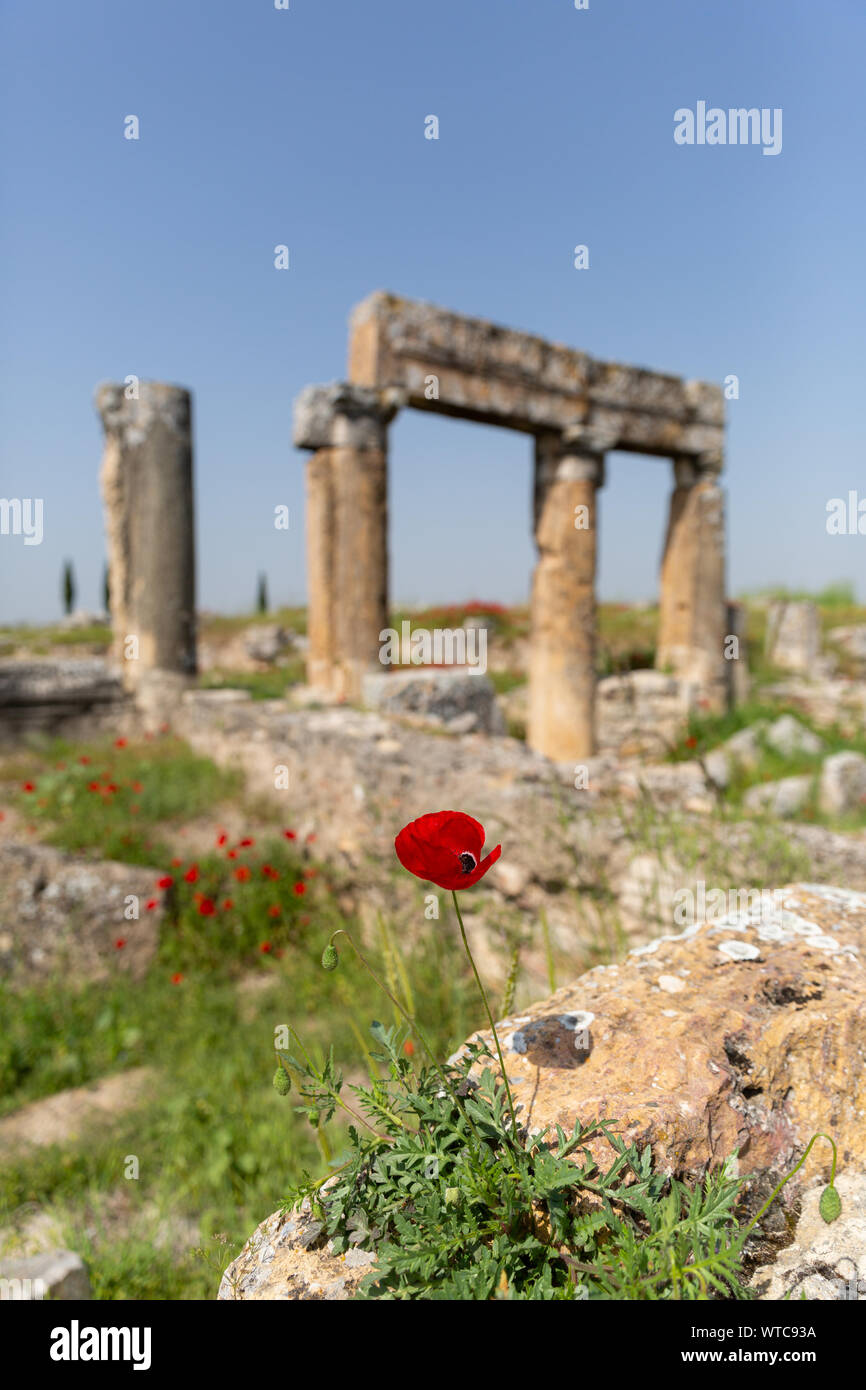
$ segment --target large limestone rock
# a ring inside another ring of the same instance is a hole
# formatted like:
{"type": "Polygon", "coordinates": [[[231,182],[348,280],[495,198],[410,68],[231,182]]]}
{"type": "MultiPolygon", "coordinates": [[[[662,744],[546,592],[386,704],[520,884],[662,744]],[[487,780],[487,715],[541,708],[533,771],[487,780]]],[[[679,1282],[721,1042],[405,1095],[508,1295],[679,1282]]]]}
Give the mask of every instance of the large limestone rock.
{"type": "Polygon", "coordinates": [[[856,1301],[866,1294],[866,1177],[861,1173],[838,1173],[835,1182],[842,1202],[842,1214],[831,1224],[826,1223],[819,1213],[819,1200],[826,1184],[823,1180],[812,1184],[802,1197],[802,1207],[792,1244],[783,1250],[772,1264],[757,1271],[750,1282],[759,1297],[766,1300],[801,1299],[824,1301],[848,1300],[856,1301]]]}
{"type": "Polygon", "coordinates": [[[765,645],[767,659],[774,666],[794,673],[812,676],[818,674],[817,665],[821,655],[821,632],[820,615],[815,604],[809,601],[795,601],[781,600],[772,603],[768,612],[765,645]]]}
{"type": "Polygon", "coordinates": [[[484,733],[503,736],[506,732],[504,718],[497,703],[493,686],[485,675],[465,671],[411,670],[364,676],[362,686],[362,698],[367,706],[391,714],[406,716],[435,727],[442,727],[453,733],[484,733]]]}
{"type": "Polygon", "coordinates": [[[59,659],[21,660],[12,658],[0,660],[0,738],[17,739],[25,732],[63,733],[70,737],[86,726],[92,731],[117,717],[122,708],[123,690],[119,679],[102,659],[59,659]]]}
{"type": "Polygon", "coordinates": [[[79,1301],[90,1300],[92,1296],[88,1275],[81,1257],[75,1252],[63,1249],[56,1249],[34,1256],[0,1259],[0,1301],[30,1301],[48,1298],[54,1301],[79,1301]]]}
{"type": "Polygon", "coordinates": [[[153,895],[155,873],[152,869],[109,862],[93,862],[45,846],[10,842],[0,843],[0,976],[16,983],[31,983],[64,972],[77,979],[105,979],[118,970],[129,970],[136,978],[144,973],[157,950],[161,906],[149,913],[144,906],[153,895]],[[138,898],[138,920],[125,917],[133,897],[138,898]]]}
{"type": "MultiPolygon", "coordinates": [[[[557,1124],[570,1132],[577,1118],[607,1117],[629,1138],[651,1146],[661,1170],[696,1182],[706,1170],[738,1153],[740,1172],[753,1175],[752,1192],[756,1205],[793,1166],[816,1129],[831,1133],[839,1149],[839,1188],[844,1201],[852,1194],[849,1178],[862,1186],[861,1161],[866,1143],[866,1080],[860,1062],[866,1048],[866,978],[861,957],[866,947],[866,894],[799,883],[750,903],[738,899],[726,912],[640,947],[621,965],[599,966],[537,1005],[499,1024],[520,1121],[534,1132],[557,1124]]],[[[347,1298],[355,1287],[355,1272],[331,1254],[305,1212],[265,1221],[223,1278],[220,1298],[347,1298]]],[[[814,1149],[804,1169],[783,1191],[789,1211],[799,1193],[830,1173],[826,1153],[814,1149]]],[[[785,1222],[771,1213],[764,1222],[764,1259],[773,1254],[772,1235],[784,1236],[785,1222]]],[[[809,1233],[807,1200],[801,1247],[810,1248],[821,1232],[809,1233]]],[[[862,1247],[862,1229],[845,1233],[845,1250],[862,1247]]],[[[589,1144],[600,1160],[611,1157],[604,1138],[589,1144]]],[[[370,1266],[367,1252],[357,1253],[359,1276],[370,1266]]],[[[862,1200],[847,1214],[862,1226],[862,1200]]]]}
{"type": "Polygon", "coordinates": [[[819,786],[819,802],[821,811],[829,815],[842,815],[861,809],[866,803],[866,757],[853,751],[839,753],[827,758],[823,765],[819,786]]]}

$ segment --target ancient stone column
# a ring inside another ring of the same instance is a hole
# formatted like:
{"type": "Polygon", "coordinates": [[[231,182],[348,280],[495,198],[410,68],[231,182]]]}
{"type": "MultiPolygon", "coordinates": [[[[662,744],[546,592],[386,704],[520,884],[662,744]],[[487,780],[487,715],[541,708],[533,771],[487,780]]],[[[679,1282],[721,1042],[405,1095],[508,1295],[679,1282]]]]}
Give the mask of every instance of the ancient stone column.
{"type": "Polygon", "coordinates": [[[338,384],[306,389],[296,403],[294,437],[295,446],[317,450],[308,467],[308,513],[307,524],[310,644],[308,675],[309,683],[332,690],[339,698],[359,699],[364,673],[379,670],[380,633],[388,626],[388,568],[387,427],[403,398],[392,392],[338,384]]]}
{"type": "Polygon", "coordinates": [[[129,398],[129,387],[105,383],[96,390],[96,403],[106,434],[101,480],[107,527],[111,613],[116,657],[127,689],[138,692],[153,674],[173,678],[176,687],[196,674],[195,563],[190,392],[182,388],[157,382],[139,382],[135,398],[129,398]]]}
{"type": "Polygon", "coordinates": [[[660,615],[656,667],[697,682],[715,710],[726,707],[729,685],[725,656],[726,627],[724,501],[718,478],[720,459],[674,459],[675,487],[672,495],[661,573],[660,615]]]}
{"type": "Polygon", "coordinates": [[[333,689],[336,654],[334,568],[335,516],[332,449],[324,447],[311,455],[306,464],[306,531],[308,584],[307,629],[308,644],[307,677],[309,686],[324,691],[333,689]]]}
{"type": "Polygon", "coordinates": [[[539,555],[532,586],[529,676],[529,710],[528,741],[531,747],[557,761],[571,761],[590,757],[595,750],[595,686],[596,626],[595,580],[597,560],[597,488],[603,484],[604,462],[602,453],[589,450],[585,444],[571,444],[561,435],[548,434],[537,437],[535,465],[535,533],[539,555]]]}

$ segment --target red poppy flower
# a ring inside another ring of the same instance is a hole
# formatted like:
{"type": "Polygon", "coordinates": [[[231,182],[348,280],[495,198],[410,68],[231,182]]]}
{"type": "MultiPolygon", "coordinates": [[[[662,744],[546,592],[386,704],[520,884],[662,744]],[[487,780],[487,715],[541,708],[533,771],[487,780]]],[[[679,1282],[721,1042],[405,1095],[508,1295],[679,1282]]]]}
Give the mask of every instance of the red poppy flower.
{"type": "Polygon", "coordinates": [[[191,883],[198,882],[199,872],[197,864],[192,864],[184,876],[186,882],[191,883]]]}
{"type": "Polygon", "coordinates": [[[122,737],[115,740],[114,746],[117,748],[123,748],[127,746],[127,739],[122,737]]]}
{"type": "Polygon", "coordinates": [[[214,915],[215,909],[215,904],[213,900],[204,896],[199,903],[199,914],[206,916],[214,915]]]}
{"type": "Polygon", "coordinates": [[[237,880],[241,882],[247,881],[250,877],[250,869],[246,866],[242,865],[234,871],[234,875],[237,880]]]}
{"type": "Polygon", "coordinates": [[[272,880],[276,880],[280,877],[278,871],[268,864],[264,864],[262,867],[262,875],[267,878],[272,880]]]}
{"type": "Polygon", "coordinates": [[[131,783],[131,788],[134,792],[139,793],[143,790],[143,784],[139,781],[136,780],[131,783]]]}
{"type": "Polygon", "coordinates": [[[254,845],[254,839],[247,837],[242,839],[239,843],[239,847],[243,848],[250,847],[254,845]]]}
{"type": "Polygon", "coordinates": [[[287,829],[283,831],[284,837],[288,840],[293,840],[297,838],[296,833],[292,830],[287,829]]]}
{"type": "Polygon", "coordinates": [[[269,941],[261,942],[260,948],[259,948],[262,953],[270,953],[272,949],[272,945],[269,941]]]}
{"type": "Polygon", "coordinates": [[[88,785],[88,790],[95,792],[100,792],[100,784],[95,781],[91,781],[88,785]]]}
{"type": "Polygon", "coordinates": [[[91,761],[90,757],[85,755],[81,755],[78,760],[81,765],[88,765],[91,761]]]}
{"type": "Polygon", "coordinates": [[[412,1040],[407,1038],[403,1045],[404,1054],[408,1057],[413,1057],[415,1049],[412,1040]]]}
{"type": "Polygon", "coordinates": [[[166,875],[157,880],[157,887],[164,890],[172,886],[174,877],[166,875]]]}
{"type": "Polygon", "coordinates": [[[470,887],[479,881],[500,856],[502,846],[497,846],[482,860],[485,835],[483,825],[466,814],[452,811],[443,811],[422,816],[402,829],[395,840],[396,854],[402,865],[416,876],[447,890],[458,890],[470,887]]]}
{"type": "Polygon", "coordinates": [[[183,979],[183,974],[179,972],[172,975],[171,980],[172,985],[178,985],[183,979]]]}
{"type": "Polygon", "coordinates": [[[125,939],[119,937],[114,944],[116,949],[120,950],[124,948],[126,944],[125,939]]]}
{"type": "Polygon", "coordinates": [[[35,791],[35,784],[29,781],[22,784],[22,791],[29,793],[35,791]]]}
{"type": "Polygon", "coordinates": [[[227,853],[227,857],[230,859],[237,859],[237,853],[234,849],[230,849],[227,853]]]}
{"type": "Polygon", "coordinates": [[[178,858],[173,858],[170,862],[172,867],[176,868],[181,866],[182,860],[178,858]]]}
{"type": "Polygon", "coordinates": [[[227,911],[232,909],[234,905],[232,898],[226,898],[222,904],[222,908],[227,911]]]}
{"type": "Polygon", "coordinates": [[[222,847],[226,844],[227,840],[227,836],[225,832],[220,832],[217,838],[216,843],[217,847],[222,847]]]}
{"type": "Polygon", "coordinates": [[[275,904],[268,908],[268,915],[272,917],[279,917],[281,913],[281,909],[280,906],[275,904]]]}
{"type": "Polygon", "coordinates": [[[151,911],[155,910],[159,905],[158,899],[149,899],[146,904],[146,910],[151,911]]]}
{"type": "Polygon", "coordinates": [[[694,736],[689,736],[685,741],[685,746],[690,749],[694,749],[697,745],[698,739],[694,736]]]}
{"type": "Polygon", "coordinates": [[[299,882],[294,885],[294,891],[296,895],[301,896],[306,893],[306,886],[303,882],[299,882]]]}

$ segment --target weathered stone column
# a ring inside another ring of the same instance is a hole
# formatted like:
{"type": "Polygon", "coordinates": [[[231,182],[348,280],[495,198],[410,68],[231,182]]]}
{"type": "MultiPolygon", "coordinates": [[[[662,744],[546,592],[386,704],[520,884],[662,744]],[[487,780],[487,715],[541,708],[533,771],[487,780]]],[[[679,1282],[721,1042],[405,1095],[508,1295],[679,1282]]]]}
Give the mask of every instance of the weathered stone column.
{"type": "Polygon", "coordinates": [[[336,654],[334,570],[335,510],[332,457],[333,451],[328,447],[311,454],[306,467],[306,492],[307,496],[306,529],[308,589],[307,620],[308,653],[307,660],[307,678],[310,686],[328,692],[333,685],[336,654]]]}
{"type": "Polygon", "coordinates": [[[586,758],[595,752],[595,691],[596,621],[595,580],[597,560],[597,490],[604,480],[604,454],[589,450],[585,443],[571,444],[561,435],[549,434],[537,437],[535,464],[535,533],[539,554],[533,581],[531,607],[528,742],[532,748],[560,762],[586,758]]]}
{"type": "Polygon", "coordinates": [[[358,699],[364,672],[379,669],[380,632],[388,626],[388,567],[387,426],[404,398],[398,393],[338,384],[309,388],[299,397],[295,410],[294,445],[318,450],[308,466],[308,561],[310,644],[308,678],[311,684],[329,688],[339,697],[358,699]]]}
{"type": "Polygon", "coordinates": [[[727,701],[729,684],[724,651],[726,628],[724,501],[718,477],[722,461],[718,456],[674,459],[675,487],[671,498],[669,519],[661,570],[660,615],[656,667],[699,683],[714,708],[723,709],[727,701]]]}
{"type": "Polygon", "coordinates": [[[106,433],[101,478],[108,541],[109,579],[115,652],[127,690],[140,691],[154,673],[173,678],[175,686],[196,675],[195,565],[190,392],[182,388],[157,382],[139,382],[136,399],[129,399],[124,385],[104,384],[96,390],[96,404],[106,433]]]}

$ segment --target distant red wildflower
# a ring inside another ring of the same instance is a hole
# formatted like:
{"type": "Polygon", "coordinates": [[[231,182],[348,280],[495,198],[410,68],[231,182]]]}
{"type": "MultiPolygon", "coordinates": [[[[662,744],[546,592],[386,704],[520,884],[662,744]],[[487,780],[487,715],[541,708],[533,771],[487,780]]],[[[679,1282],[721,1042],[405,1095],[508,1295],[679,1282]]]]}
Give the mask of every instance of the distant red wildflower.
{"type": "Polygon", "coordinates": [[[295,840],[297,837],[296,832],[292,830],[287,829],[283,831],[284,837],[288,840],[295,840]]]}
{"type": "Polygon", "coordinates": [[[241,865],[234,872],[235,878],[240,882],[244,882],[250,880],[250,870],[247,866],[241,865]]]}
{"type": "Polygon", "coordinates": [[[126,940],[123,938],[116,939],[114,944],[116,949],[120,950],[124,948],[126,944],[126,940]]]}
{"type": "Polygon", "coordinates": [[[122,737],[121,737],[117,739],[116,738],[114,746],[119,749],[127,746],[127,739],[122,737]]]}
{"type": "Polygon", "coordinates": [[[173,985],[177,985],[181,983],[184,977],[181,972],[177,972],[171,976],[171,982],[173,985]]]}
{"type": "Polygon", "coordinates": [[[272,950],[272,944],[268,941],[263,941],[260,946],[260,952],[265,953],[270,953],[272,950]]]}
{"type": "Polygon", "coordinates": [[[172,886],[174,881],[173,876],[166,875],[157,880],[157,887],[164,890],[172,886]]]}
{"type": "Polygon", "coordinates": [[[279,905],[275,904],[268,907],[268,915],[275,918],[281,916],[281,909],[279,905]]]}
{"type": "Polygon", "coordinates": [[[302,882],[297,882],[294,886],[294,891],[296,895],[301,896],[305,894],[306,890],[306,885],[302,882]]]}
{"type": "Polygon", "coordinates": [[[35,791],[35,783],[27,781],[22,784],[22,790],[27,793],[31,793],[35,791]]]}
{"type": "Polygon", "coordinates": [[[192,864],[184,875],[185,881],[192,884],[198,881],[199,875],[199,870],[197,864],[192,864]]]}
{"type": "Polygon", "coordinates": [[[210,916],[215,914],[215,904],[213,900],[207,897],[203,897],[199,904],[199,913],[204,916],[210,916]]]}
{"type": "Polygon", "coordinates": [[[159,905],[158,899],[151,899],[147,901],[146,906],[146,911],[152,911],[156,909],[159,905]]]}

